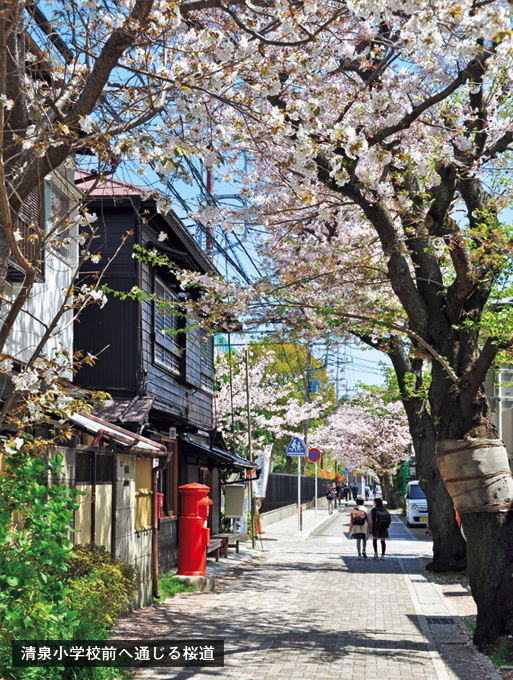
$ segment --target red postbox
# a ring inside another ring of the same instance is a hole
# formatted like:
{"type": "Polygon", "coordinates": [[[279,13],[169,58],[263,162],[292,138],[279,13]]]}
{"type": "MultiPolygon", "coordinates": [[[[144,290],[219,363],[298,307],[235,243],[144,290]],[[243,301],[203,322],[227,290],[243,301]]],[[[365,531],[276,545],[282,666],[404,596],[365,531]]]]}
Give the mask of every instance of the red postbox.
{"type": "Polygon", "coordinates": [[[164,496],[164,494],[162,493],[157,493],[157,509],[158,519],[162,519],[163,517],[164,496]]]}
{"type": "Polygon", "coordinates": [[[192,483],[179,487],[182,497],[182,512],[179,523],[179,550],[177,575],[190,576],[206,576],[206,549],[210,541],[210,530],[205,526],[209,513],[209,507],[214,503],[208,497],[209,487],[198,483],[192,483]]]}

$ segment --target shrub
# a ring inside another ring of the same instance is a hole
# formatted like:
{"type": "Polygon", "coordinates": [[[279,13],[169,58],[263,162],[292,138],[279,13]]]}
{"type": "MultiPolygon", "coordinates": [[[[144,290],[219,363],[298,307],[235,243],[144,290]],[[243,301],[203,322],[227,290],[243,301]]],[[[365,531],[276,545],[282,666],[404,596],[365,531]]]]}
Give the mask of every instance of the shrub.
{"type": "Polygon", "coordinates": [[[76,491],[68,489],[62,484],[47,485],[48,474],[55,477],[61,472],[62,455],[56,456],[56,462],[32,456],[32,452],[24,449],[6,457],[6,467],[0,479],[0,640],[8,642],[13,639],[31,639],[44,638],[50,626],[60,619],[66,595],[63,579],[66,569],[66,562],[73,546],[66,536],[73,514],[73,510],[77,508],[76,491]]]}
{"type": "Polygon", "coordinates": [[[101,634],[110,630],[122,613],[132,601],[138,586],[135,569],[118,559],[113,559],[103,546],[92,544],[76,546],[68,562],[67,582],[70,588],[68,599],[71,609],[80,612],[80,621],[75,632],[75,637],[87,639],[92,633],[101,634]]]}
{"type": "Polygon", "coordinates": [[[107,639],[109,630],[125,606],[130,603],[137,586],[134,569],[118,560],[113,560],[102,546],[73,546],[67,537],[74,511],[77,507],[76,492],[60,484],[47,485],[48,474],[55,478],[61,473],[62,455],[57,455],[55,461],[31,457],[31,452],[23,450],[9,456],[0,484],[0,676],[6,680],[110,680],[120,676],[119,668],[38,668],[16,669],[11,666],[11,640],[52,639],[72,640],[107,639]]]}

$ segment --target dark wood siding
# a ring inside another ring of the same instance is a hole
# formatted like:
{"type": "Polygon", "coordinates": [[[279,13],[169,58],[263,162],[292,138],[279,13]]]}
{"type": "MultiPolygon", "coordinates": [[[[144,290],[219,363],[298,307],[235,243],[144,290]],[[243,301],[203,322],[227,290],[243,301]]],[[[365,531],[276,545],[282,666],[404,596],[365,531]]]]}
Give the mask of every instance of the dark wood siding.
{"type": "MultiPolygon", "coordinates": [[[[171,413],[176,413],[200,428],[207,429],[212,428],[212,395],[202,390],[202,358],[200,342],[200,331],[190,319],[187,323],[187,339],[181,338],[180,342],[186,346],[182,355],[180,365],[174,368],[165,366],[159,359],[160,355],[156,352],[155,333],[155,305],[150,299],[142,303],[141,313],[142,327],[142,369],[146,378],[147,390],[156,396],[155,407],[164,412],[171,407],[171,413]]],[[[141,287],[151,293],[155,293],[156,276],[169,286],[174,286],[173,277],[162,270],[158,272],[146,265],[141,265],[141,287]]],[[[142,243],[157,239],[158,235],[145,224],[142,228],[142,243]]],[[[179,247],[179,243],[173,243],[173,247],[179,247]]]]}
{"type": "Polygon", "coordinates": [[[170,571],[178,561],[178,518],[160,519],[160,526],[158,534],[158,554],[159,570],[163,573],[170,571]]]}
{"type": "MultiPolygon", "coordinates": [[[[212,395],[206,380],[205,364],[208,360],[202,347],[200,330],[192,320],[187,321],[187,335],[179,339],[184,349],[181,356],[177,353],[178,361],[174,366],[166,366],[162,352],[163,343],[156,347],[155,337],[156,327],[155,302],[151,299],[138,303],[129,300],[119,301],[110,294],[108,303],[102,310],[95,306],[87,308],[75,328],[75,348],[95,354],[108,345],[95,366],[82,368],[77,376],[77,383],[84,386],[100,388],[110,392],[114,398],[139,391],[156,396],[154,408],[161,413],[168,413],[171,421],[176,417],[183,422],[188,421],[196,427],[207,430],[212,427],[212,395]]],[[[155,270],[132,257],[134,243],[157,242],[159,231],[155,231],[138,218],[132,205],[126,202],[118,205],[91,203],[90,210],[98,214],[99,238],[95,240],[92,252],[101,252],[102,260],[99,266],[87,261],[82,277],[87,281],[87,274],[98,271],[116,251],[125,235],[127,240],[108,268],[108,278],[104,279],[112,289],[127,291],[137,284],[150,294],[155,293],[155,270]]],[[[157,276],[171,289],[175,285],[174,277],[161,268],[157,276]]],[[[175,235],[170,235],[169,247],[184,250],[175,235]]],[[[151,224],[156,228],[170,232],[164,223],[155,218],[151,224]]]]}
{"type": "MultiPolygon", "coordinates": [[[[137,390],[138,358],[138,328],[139,304],[131,300],[119,300],[110,294],[106,305],[102,308],[95,304],[88,307],[84,310],[74,328],[74,349],[95,355],[101,353],[95,365],[91,366],[84,365],[77,374],[75,381],[80,386],[102,389],[111,392],[112,396],[119,396],[125,394],[135,394],[137,390]]],[[[137,281],[132,277],[127,278],[115,277],[104,281],[115,290],[129,291],[137,281]]]]}
{"type": "MultiPolygon", "coordinates": [[[[104,267],[110,258],[114,258],[108,267],[108,277],[135,275],[137,262],[132,256],[134,252],[133,248],[135,241],[135,216],[133,207],[129,205],[104,207],[100,204],[93,204],[89,206],[90,213],[95,213],[99,218],[92,225],[97,231],[97,236],[93,239],[90,249],[91,253],[101,253],[101,259],[100,267],[104,267]],[[118,252],[124,237],[125,243],[118,252]]],[[[82,272],[98,271],[98,267],[89,260],[82,266],[82,272]]]]}

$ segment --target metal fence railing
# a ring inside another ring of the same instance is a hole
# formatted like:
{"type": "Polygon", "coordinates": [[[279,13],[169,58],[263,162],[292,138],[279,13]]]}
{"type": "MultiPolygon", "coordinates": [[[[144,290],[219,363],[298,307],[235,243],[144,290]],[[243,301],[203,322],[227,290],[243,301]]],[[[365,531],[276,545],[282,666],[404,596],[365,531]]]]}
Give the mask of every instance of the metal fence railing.
{"type": "MultiPolygon", "coordinates": [[[[297,503],[298,497],[298,480],[297,475],[270,473],[268,479],[266,497],[262,504],[260,512],[265,513],[292,504],[297,503]]],[[[313,500],[315,493],[315,482],[314,478],[301,476],[301,499],[302,503],[313,500]]],[[[323,479],[318,479],[318,498],[323,498],[327,491],[329,480],[323,479]]]]}

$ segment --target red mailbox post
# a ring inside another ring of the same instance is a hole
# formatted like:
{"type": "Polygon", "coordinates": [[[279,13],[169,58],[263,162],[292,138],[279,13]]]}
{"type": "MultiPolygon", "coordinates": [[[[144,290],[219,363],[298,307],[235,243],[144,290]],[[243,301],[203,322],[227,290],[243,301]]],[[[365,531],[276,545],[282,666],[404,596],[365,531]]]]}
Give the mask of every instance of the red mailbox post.
{"type": "Polygon", "coordinates": [[[210,541],[210,530],[205,526],[209,513],[209,507],[214,503],[208,497],[209,487],[196,483],[192,483],[178,487],[182,495],[182,514],[179,521],[179,550],[177,575],[188,576],[206,576],[206,549],[210,541]]]}

